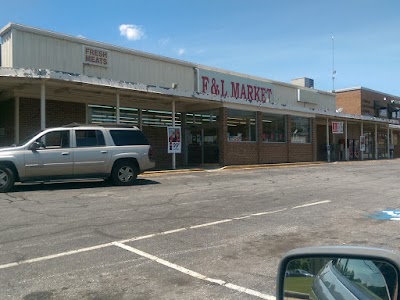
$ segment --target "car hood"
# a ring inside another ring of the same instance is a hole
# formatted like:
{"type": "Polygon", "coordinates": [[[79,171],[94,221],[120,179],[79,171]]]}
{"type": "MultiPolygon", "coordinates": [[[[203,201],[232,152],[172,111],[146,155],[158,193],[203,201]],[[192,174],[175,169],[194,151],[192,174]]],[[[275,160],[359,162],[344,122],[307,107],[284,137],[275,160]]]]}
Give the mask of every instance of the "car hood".
{"type": "Polygon", "coordinates": [[[20,146],[21,147],[0,147],[0,154],[3,154],[8,152],[12,152],[16,151],[21,150],[24,148],[20,146]]]}

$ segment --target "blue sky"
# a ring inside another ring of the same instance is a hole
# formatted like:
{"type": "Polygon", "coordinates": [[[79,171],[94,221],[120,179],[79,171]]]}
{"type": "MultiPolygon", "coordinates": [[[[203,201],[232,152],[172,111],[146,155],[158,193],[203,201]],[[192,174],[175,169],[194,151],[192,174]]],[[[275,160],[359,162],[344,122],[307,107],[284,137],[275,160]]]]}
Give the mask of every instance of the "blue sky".
{"type": "Polygon", "coordinates": [[[238,1],[233,0],[173,1],[118,1],[85,1],[16,0],[1,2],[0,27],[13,22],[75,36],[82,36],[89,39],[169,57],[256,76],[286,82],[299,77],[309,77],[315,79],[315,89],[332,90],[333,52],[336,72],[335,89],[361,86],[394,95],[400,96],[400,1],[354,0],[340,0],[326,1],[322,0],[238,1]],[[332,35],[334,39],[334,52],[333,50],[332,35]]]}

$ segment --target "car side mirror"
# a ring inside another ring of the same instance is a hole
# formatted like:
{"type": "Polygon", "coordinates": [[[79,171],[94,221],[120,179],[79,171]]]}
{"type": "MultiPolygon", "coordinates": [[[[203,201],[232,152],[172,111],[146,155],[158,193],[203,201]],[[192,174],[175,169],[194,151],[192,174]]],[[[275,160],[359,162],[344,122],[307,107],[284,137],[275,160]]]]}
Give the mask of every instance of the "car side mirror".
{"type": "Polygon", "coordinates": [[[30,150],[35,151],[42,147],[43,147],[43,143],[39,142],[35,142],[33,143],[29,146],[29,148],[30,150]]]}
{"type": "Polygon", "coordinates": [[[279,265],[276,290],[276,300],[291,299],[311,299],[315,300],[336,299],[398,299],[398,295],[400,267],[400,256],[391,251],[375,248],[340,246],[334,247],[315,247],[296,249],[289,252],[283,257],[279,265]]]}

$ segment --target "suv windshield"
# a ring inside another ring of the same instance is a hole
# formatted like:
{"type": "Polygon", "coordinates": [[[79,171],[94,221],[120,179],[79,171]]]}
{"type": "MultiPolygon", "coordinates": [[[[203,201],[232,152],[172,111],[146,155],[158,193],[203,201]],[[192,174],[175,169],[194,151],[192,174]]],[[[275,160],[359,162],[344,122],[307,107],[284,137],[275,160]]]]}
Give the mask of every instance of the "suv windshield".
{"type": "Polygon", "coordinates": [[[44,131],[42,130],[37,132],[36,132],[33,134],[32,134],[23,140],[21,141],[17,144],[12,144],[12,146],[22,146],[24,145],[35,136],[44,131]]]}

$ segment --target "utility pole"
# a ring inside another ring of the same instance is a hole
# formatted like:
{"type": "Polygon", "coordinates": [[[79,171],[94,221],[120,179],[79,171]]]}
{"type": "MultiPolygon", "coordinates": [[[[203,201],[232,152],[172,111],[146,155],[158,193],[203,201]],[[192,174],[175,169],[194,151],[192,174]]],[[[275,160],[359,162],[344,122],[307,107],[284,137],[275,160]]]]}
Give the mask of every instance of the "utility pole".
{"type": "Polygon", "coordinates": [[[334,46],[334,38],[332,35],[332,92],[336,91],[335,90],[335,78],[336,74],[335,65],[334,46]]]}

